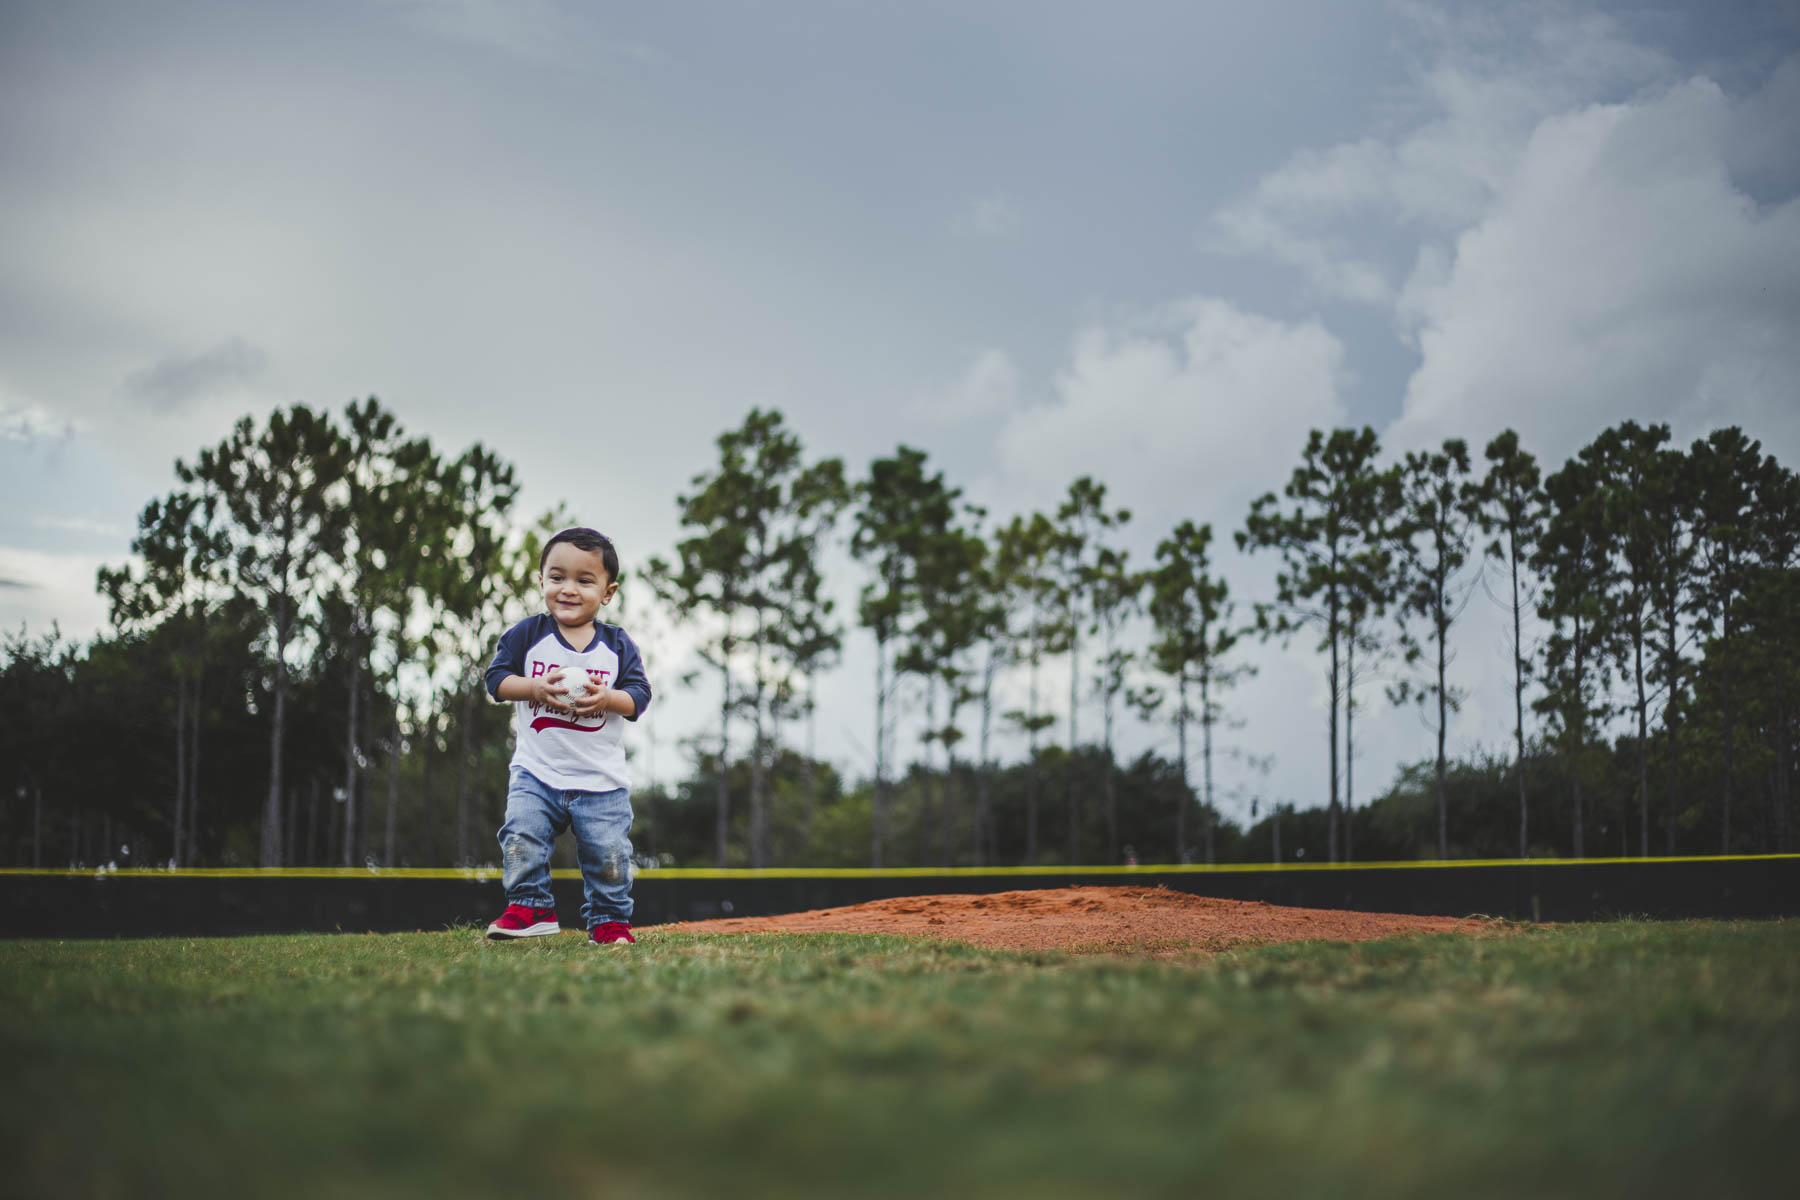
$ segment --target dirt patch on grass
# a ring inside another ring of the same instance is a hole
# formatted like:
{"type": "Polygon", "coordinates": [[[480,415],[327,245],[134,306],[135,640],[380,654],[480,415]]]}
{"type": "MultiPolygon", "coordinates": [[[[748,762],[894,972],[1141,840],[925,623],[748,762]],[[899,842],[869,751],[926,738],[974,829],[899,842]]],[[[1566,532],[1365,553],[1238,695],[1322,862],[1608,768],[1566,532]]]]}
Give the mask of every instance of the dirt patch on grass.
{"type": "Polygon", "coordinates": [[[775,916],[731,918],[659,926],[660,930],[711,933],[758,932],[818,932],[873,933],[934,937],[1011,950],[1053,950],[1169,957],[1222,951],[1237,946],[1304,940],[1359,941],[1402,934],[1472,932],[1485,924],[1471,919],[1283,907],[1259,902],[1202,897],[1159,887],[1079,887],[972,895],[941,895],[887,899],[851,906],[775,916]]]}

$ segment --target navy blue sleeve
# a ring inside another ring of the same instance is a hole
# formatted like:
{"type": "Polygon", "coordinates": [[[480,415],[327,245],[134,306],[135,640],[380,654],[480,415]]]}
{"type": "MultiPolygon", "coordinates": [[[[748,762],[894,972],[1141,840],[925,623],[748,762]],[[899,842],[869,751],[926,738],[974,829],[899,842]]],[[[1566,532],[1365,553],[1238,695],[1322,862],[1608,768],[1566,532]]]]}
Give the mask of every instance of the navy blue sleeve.
{"type": "Polygon", "coordinates": [[[525,668],[525,654],[533,642],[532,631],[536,618],[530,618],[512,626],[501,637],[494,656],[485,673],[484,680],[490,698],[498,700],[497,691],[499,685],[507,677],[513,675],[523,676],[525,668]]]}
{"type": "Polygon", "coordinates": [[[644,669],[642,657],[634,642],[622,628],[614,626],[617,637],[615,649],[619,657],[618,675],[612,686],[632,696],[636,707],[635,713],[626,719],[634,721],[643,715],[651,701],[651,687],[644,669]]]}

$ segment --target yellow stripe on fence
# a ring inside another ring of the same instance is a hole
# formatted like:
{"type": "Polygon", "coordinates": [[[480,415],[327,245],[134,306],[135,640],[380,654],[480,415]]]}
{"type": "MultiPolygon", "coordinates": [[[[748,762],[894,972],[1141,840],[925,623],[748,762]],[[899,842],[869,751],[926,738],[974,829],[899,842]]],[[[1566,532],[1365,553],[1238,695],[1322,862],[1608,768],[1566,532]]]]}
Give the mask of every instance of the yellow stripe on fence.
{"type": "MultiPolygon", "coordinates": [[[[1121,879],[1168,874],[1224,874],[1273,871],[1281,872],[1536,866],[1547,867],[1605,864],[1658,864],[1688,862],[1762,862],[1800,859],[1800,854],[1699,856],[1445,860],[1315,863],[1296,862],[1118,866],[1069,866],[854,868],[643,868],[634,873],[639,879],[726,880],[783,879],[842,879],[1083,876],[1121,879]]],[[[314,867],[294,868],[0,868],[0,876],[27,876],[198,879],[245,878],[337,879],[405,879],[498,882],[502,876],[499,867],[445,868],[314,867]]],[[[558,869],[551,872],[555,879],[580,879],[578,869],[558,869]]]]}

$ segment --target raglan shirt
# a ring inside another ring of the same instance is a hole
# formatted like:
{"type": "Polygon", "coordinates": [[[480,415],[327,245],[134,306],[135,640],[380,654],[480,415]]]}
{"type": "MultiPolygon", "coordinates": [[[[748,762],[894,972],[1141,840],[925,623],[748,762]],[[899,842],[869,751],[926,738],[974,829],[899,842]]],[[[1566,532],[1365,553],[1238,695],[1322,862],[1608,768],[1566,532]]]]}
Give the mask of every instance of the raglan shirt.
{"type": "Polygon", "coordinates": [[[647,710],[652,694],[637,646],[620,627],[596,623],[594,639],[583,651],[568,645],[551,615],[542,612],[516,624],[501,636],[495,656],[485,674],[486,689],[495,700],[500,682],[512,674],[532,679],[562,667],[586,670],[595,684],[627,692],[636,704],[636,715],[627,719],[611,713],[583,719],[524,701],[514,703],[515,748],[511,761],[551,787],[564,790],[609,791],[629,787],[623,739],[624,720],[635,720],[647,710]]]}

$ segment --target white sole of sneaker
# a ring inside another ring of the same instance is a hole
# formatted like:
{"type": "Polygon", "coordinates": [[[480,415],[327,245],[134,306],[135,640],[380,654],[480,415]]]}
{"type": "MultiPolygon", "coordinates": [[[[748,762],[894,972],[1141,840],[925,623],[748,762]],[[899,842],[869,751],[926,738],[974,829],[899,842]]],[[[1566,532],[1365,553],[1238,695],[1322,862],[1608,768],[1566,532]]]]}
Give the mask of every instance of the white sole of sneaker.
{"type": "Polygon", "coordinates": [[[508,940],[560,934],[562,930],[559,924],[542,922],[522,929],[514,930],[501,928],[494,924],[488,926],[487,937],[492,940],[508,940]]]}

